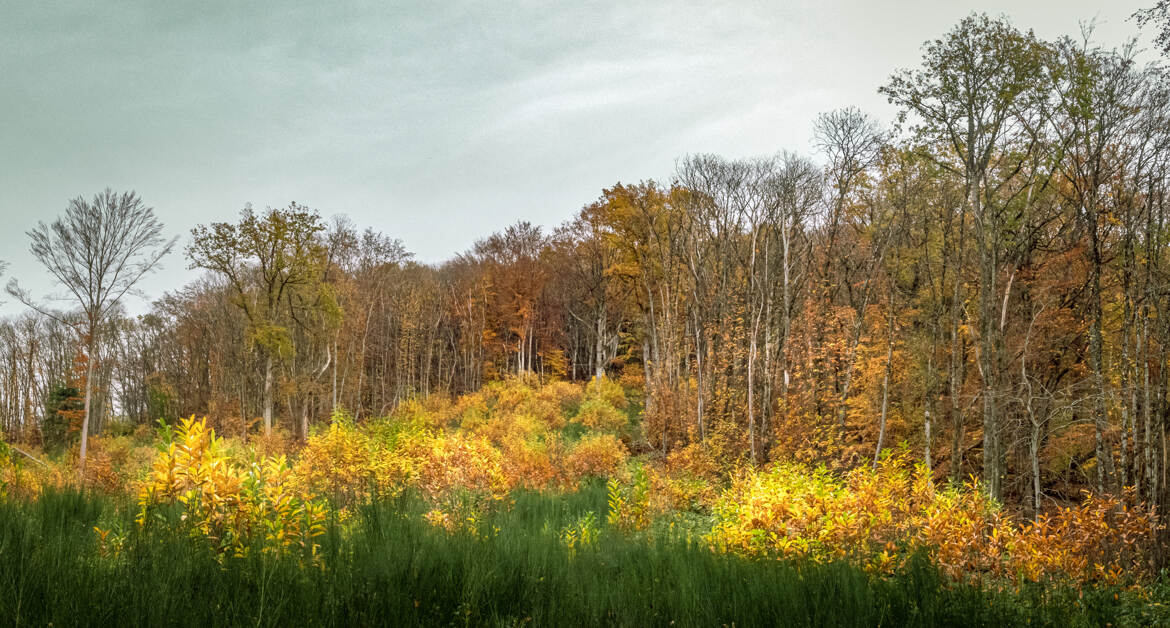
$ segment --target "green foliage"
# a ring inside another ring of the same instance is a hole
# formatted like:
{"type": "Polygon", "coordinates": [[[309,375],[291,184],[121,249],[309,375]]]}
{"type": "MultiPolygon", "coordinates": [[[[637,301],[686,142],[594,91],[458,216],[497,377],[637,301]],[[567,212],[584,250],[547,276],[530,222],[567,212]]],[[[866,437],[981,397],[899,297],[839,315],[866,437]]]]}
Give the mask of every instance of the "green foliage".
{"type": "Polygon", "coordinates": [[[147,391],[147,417],[172,423],[179,419],[174,410],[175,404],[175,396],[173,388],[163,383],[155,381],[150,384],[147,391]]]}
{"type": "Polygon", "coordinates": [[[608,506],[607,522],[611,525],[627,531],[645,530],[650,524],[649,499],[649,479],[643,466],[639,463],[634,463],[631,470],[631,482],[624,484],[612,478],[607,484],[608,506]]]}
{"type": "Polygon", "coordinates": [[[45,450],[53,452],[59,452],[67,445],[70,437],[70,428],[77,413],[84,412],[84,398],[81,391],[77,387],[61,384],[53,387],[46,402],[44,419],[42,423],[42,440],[45,450]]]}
{"type": "Polygon", "coordinates": [[[1152,594],[1109,588],[1026,587],[1011,593],[950,583],[925,561],[914,561],[890,577],[878,577],[846,564],[803,564],[780,561],[751,561],[709,552],[700,545],[665,539],[652,544],[635,537],[594,532],[589,515],[604,507],[604,493],[592,488],[559,498],[518,492],[513,508],[487,512],[481,525],[500,530],[493,536],[431,527],[420,516],[429,506],[407,495],[363,507],[348,524],[333,520],[322,538],[321,567],[308,567],[296,557],[252,551],[241,557],[221,557],[192,538],[160,528],[139,531],[116,501],[76,492],[49,492],[39,501],[0,501],[0,618],[13,625],[328,626],[365,625],[702,626],[1032,626],[1166,625],[1165,585],[1152,594]],[[578,541],[571,551],[559,531],[576,528],[594,539],[588,552],[578,541]],[[93,527],[126,530],[125,539],[99,538],[93,527]],[[102,555],[120,542],[116,558],[102,555]]]}

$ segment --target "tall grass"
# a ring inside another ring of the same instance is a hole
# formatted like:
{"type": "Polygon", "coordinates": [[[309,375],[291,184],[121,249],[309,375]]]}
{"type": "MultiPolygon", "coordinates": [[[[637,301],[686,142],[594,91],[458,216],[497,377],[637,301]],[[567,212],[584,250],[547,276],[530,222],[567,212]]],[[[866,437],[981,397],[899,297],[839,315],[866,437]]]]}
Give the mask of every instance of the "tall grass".
{"type": "Polygon", "coordinates": [[[592,510],[604,521],[605,495],[601,487],[594,486],[567,496],[516,493],[512,507],[495,509],[469,530],[450,533],[421,519],[428,506],[408,495],[362,507],[346,526],[334,521],[323,540],[320,566],[307,566],[300,556],[275,557],[256,551],[245,557],[220,560],[196,540],[163,530],[138,531],[132,522],[133,506],[86,494],[51,491],[36,501],[0,502],[0,622],[13,625],[205,626],[214,625],[289,626],[435,625],[634,626],[1002,626],[1021,625],[1078,626],[1156,622],[1158,607],[1140,605],[1114,591],[1032,587],[1016,593],[946,584],[926,560],[917,561],[893,577],[874,577],[848,564],[797,564],[774,561],[749,561],[713,553],[680,535],[626,536],[603,527],[595,544],[569,552],[558,532],[592,510]],[[128,530],[125,547],[116,559],[100,556],[93,525],[128,530]]]}

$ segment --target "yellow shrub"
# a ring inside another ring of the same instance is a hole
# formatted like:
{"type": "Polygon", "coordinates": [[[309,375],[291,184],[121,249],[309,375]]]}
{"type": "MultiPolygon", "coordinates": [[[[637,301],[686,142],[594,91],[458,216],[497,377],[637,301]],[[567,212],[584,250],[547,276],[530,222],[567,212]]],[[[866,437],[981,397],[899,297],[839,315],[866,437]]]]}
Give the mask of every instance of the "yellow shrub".
{"type": "Polygon", "coordinates": [[[355,428],[351,421],[335,420],[328,428],[310,437],[293,468],[294,475],[299,483],[311,492],[332,496],[346,505],[368,497],[370,490],[378,487],[379,479],[377,472],[376,456],[369,437],[362,431],[355,428]]]}
{"type": "Polygon", "coordinates": [[[667,471],[674,475],[682,474],[713,481],[718,477],[720,469],[718,462],[708,448],[699,443],[691,443],[679,449],[674,450],[667,456],[666,465],[667,471]]]}
{"type": "Polygon", "coordinates": [[[628,484],[621,482],[616,478],[611,478],[607,484],[607,523],[625,531],[637,531],[646,529],[651,522],[650,501],[650,479],[641,463],[634,463],[628,484]]]}
{"type": "Polygon", "coordinates": [[[1062,573],[1077,582],[1100,581],[1115,584],[1154,572],[1147,545],[1152,542],[1152,532],[1158,527],[1150,514],[1138,505],[1133,489],[1129,489],[1120,498],[1092,496],[1086,492],[1081,505],[1064,507],[1049,515],[1041,517],[1020,529],[1011,546],[1011,570],[1027,579],[1036,580],[1043,574],[1062,573]]]}
{"type": "Polygon", "coordinates": [[[1036,522],[1023,524],[1006,514],[977,487],[937,490],[923,467],[912,467],[900,458],[886,460],[875,470],[860,468],[838,477],[823,468],[813,469],[793,464],[779,465],[765,472],[740,472],[715,505],[717,522],[706,539],[716,549],[756,556],[797,556],[819,561],[846,559],[889,573],[917,550],[927,551],[946,572],[957,578],[989,573],[1007,579],[1065,578],[1078,582],[1098,581],[1114,582],[1151,574],[1151,565],[1142,561],[1154,527],[1148,515],[1115,499],[1088,498],[1080,507],[1062,509],[1036,522]]]}
{"type": "Polygon", "coordinates": [[[0,440],[0,498],[33,498],[40,494],[42,483],[34,471],[28,468],[20,454],[4,442],[0,440]]]}
{"type": "Polygon", "coordinates": [[[207,425],[206,419],[191,418],[182,420],[171,441],[158,453],[149,476],[140,488],[138,524],[144,526],[160,519],[165,525],[185,527],[191,535],[205,539],[221,554],[244,555],[254,543],[260,543],[264,552],[280,552],[298,549],[315,557],[318,546],[314,539],[324,533],[325,506],[308,495],[296,491],[292,474],[284,456],[270,457],[242,466],[234,463],[225,455],[223,443],[207,425]],[[177,504],[181,513],[177,520],[169,520],[168,515],[177,504]]]}
{"type": "Polygon", "coordinates": [[[709,512],[718,497],[718,488],[714,481],[684,470],[673,470],[668,469],[651,469],[649,473],[652,490],[652,506],[656,512],[664,512],[672,510],[682,511],[709,512]]]}
{"type": "Polygon", "coordinates": [[[583,403],[575,419],[590,429],[610,432],[619,431],[628,424],[628,419],[625,414],[606,401],[596,398],[590,398],[583,403]]]}
{"type": "Polygon", "coordinates": [[[454,404],[453,413],[460,426],[466,429],[474,429],[483,424],[491,417],[492,413],[488,395],[485,388],[475,393],[466,394],[459,397],[454,404]]]}
{"type": "Polygon", "coordinates": [[[593,399],[601,400],[618,409],[625,409],[628,403],[624,390],[620,384],[612,379],[608,378],[595,378],[586,385],[585,396],[586,400],[593,399]]]}
{"type": "Polygon", "coordinates": [[[594,434],[583,437],[569,452],[565,461],[566,472],[573,483],[584,477],[611,477],[618,474],[624,467],[628,454],[626,447],[613,434],[594,434]]]}
{"type": "Polygon", "coordinates": [[[290,455],[295,451],[296,447],[293,439],[287,430],[275,427],[268,435],[262,433],[250,435],[248,442],[260,456],[267,456],[290,455]]]}
{"type": "Polygon", "coordinates": [[[530,489],[541,489],[553,486],[557,481],[560,475],[553,459],[559,457],[560,441],[551,436],[540,442],[520,441],[512,441],[504,444],[502,451],[502,467],[509,486],[523,487],[530,489]]]}
{"type": "Polygon", "coordinates": [[[511,376],[504,380],[485,386],[484,390],[495,397],[495,410],[504,412],[513,411],[532,399],[536,393],[535,389],[536,385],[535,378],[511,376]]]}
{"type": "Polygon", "coordinates": [[[539,398],[548,402],[559,408],[562,414],[569,412],[580,404],[584,397],[584,392],[581,385],[563,381],[553,381],[541,387],[537,394],[539,398]]]}
{"type": "Polygon", "coordinates": [[[646,384],[646,376],[642,365],[637,363],[627,363],[622,369],[621,373],[618,379],[618,383],[622,388],[642,392],[646,384]]]}
{"type": "Polygon", "coordinates": [[[441,433],[413,441],[404,449],[403,455],[416,462],[416,472],[410,480],[425,497],[436,500],[443,499],[458,491],[468,491],[502,498],[510,488],[502,468],[502,455],[486,439],[456,434],[445,434],[441,433]]]}
{"type": "Polygon", "coordinates": [[[529,414],[500,414],[493,417],[476,429],[467,431],[484,437],[497,444],[501,444],[514,440],[524,440],[548,433],[548,424],[529,414]]]}
{"type": "Polygon", "coordinates": [[[156,448],[136,444],[135,439],[127,436],[114,437],[95,435],[89,439],[85,477],[85,486],[110,494],[122,492],[125,487],[143,479],[151,467],[156,448]]]}

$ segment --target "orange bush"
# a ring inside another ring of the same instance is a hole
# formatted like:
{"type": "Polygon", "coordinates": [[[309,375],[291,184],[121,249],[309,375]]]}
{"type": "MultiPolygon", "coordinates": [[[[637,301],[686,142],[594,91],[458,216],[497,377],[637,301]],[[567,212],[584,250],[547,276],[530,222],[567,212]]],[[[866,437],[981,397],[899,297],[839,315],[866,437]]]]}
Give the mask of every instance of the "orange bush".
{"type": "Polygon", "coordinates": [[[508,485],[533,489],[549,488],[557,483],[560,477],[557,463],[560,457],[560,440],[553,437],[538,442],[520,441],[512,441],[505,443],[502,449],[502,466],[508,485]]]}
{"type": "Polygon", "coordinates": [[[611,477],[618,474],[624,467],[628,454],[626,447],[612,434],[595,434],[584,437],[571,449],[566,458],[565,467],[570,479],[574,483],[584,477],[611,477]]]}
{"type": "Polygon", "coordinates": [[[814,469],[794,464],[778,465],[764,472],[746,471],[739,473],[715,505],[717,522],[706,539],[716,549],[755,556],[798,556],[819,561],[845,559],[888,573],[916,551],[926,551],[947,572],[957,578],[985,574],[1011,580],[1037,580],[1043,577],[1066,578],[1077,582],[1100,581],[1115,583],[1150,575],[1152,566],[1140,560],[1152,539],[1153,521],[1146,512],[1126,506],[1124,500],[1088,498],[1078,507],[1062,509],[1033,523],[1020,523],[987,498],[977,486],[937,490],[925,468],[910,466],[903,458],[891,458],[875,469],[859,468],[838,477],[822,467],[814,469]]]}
{"type": "Polygon", "coordinates": [[[415,474],[409,480],[425,496],[431,499],[442,499],[460,491],[469,491],[501,498],[511,488],[503,471],[501,452],[484,439],[456,434],[439,433],[411,442],[402,454],[415,462],[415,474]]]}
{"type": "Polygon", "coordinates": [[[584,397],[584,391],[581,385],[563,381],[555,381],[542,386],[536,394],[539,398],[552,404],[559,408],[562,415],[567,414],[579,405],[584,397]]]}

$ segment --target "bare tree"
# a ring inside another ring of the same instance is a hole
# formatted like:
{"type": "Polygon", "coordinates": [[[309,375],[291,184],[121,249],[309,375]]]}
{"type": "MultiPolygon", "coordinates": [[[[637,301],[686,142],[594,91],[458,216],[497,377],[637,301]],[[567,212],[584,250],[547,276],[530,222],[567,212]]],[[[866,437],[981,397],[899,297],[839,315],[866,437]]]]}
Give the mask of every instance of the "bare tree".
{"type": "MultiPolygon", "coordinates": [[[[74,326],[87,352],[87,372],[85,386],[85,408],[81,431],[79,475],[84,477],[91,409],[92,383],[99,342],[98,328],[139,280],[156,267],[161,258],[171,251],[178,238],[164,239],[163,225],[135,192],[116,193],[108,188],[88,201],[81,197],[73,198],[63,215],[49,225],[41,222],[27,233],[31,241],[30,252],[71,295],[59,298],[76,302],[82,311],[81,324],[74,326]]],[[[64,321],[61,315],[38,303],[13,279],[6,288],[9,293],[27,305],[53,318],[64,321]]]]}
{"type": "MultiPolygon", "coordinates": [[[[833,254],[845,225],[850,222],[849,205],[853,196],[857,194],[867,172],[877,164],[887,137],[876,120],[854,106],[821,114],[815,122],[815,142],[828,159],[825,176],[830,188],[831,197],[822,229],[826,254],[821,274],[822,311],[818,319],[817,344],[823,344],[824,324],[829,318],[827,309],[833,300],[832,273],[830,267],[836,259],[847,260],[849,256],[833,254]]],[[[860,266],[864,280],[859,295],[855,299],[853,290],[847,291],[855,313],[845,360],[845,369],[838,405],[838,430],[844,432],[847,418],[856,356],[864,326],[865,314],[873,292],[872,279],[876,268],[881,265],[885,252],[883,235],[875,232],[867,260],[860,266]]],[[[868,221],[862,220],[860,224],[863,229],[868,221]]]]}

